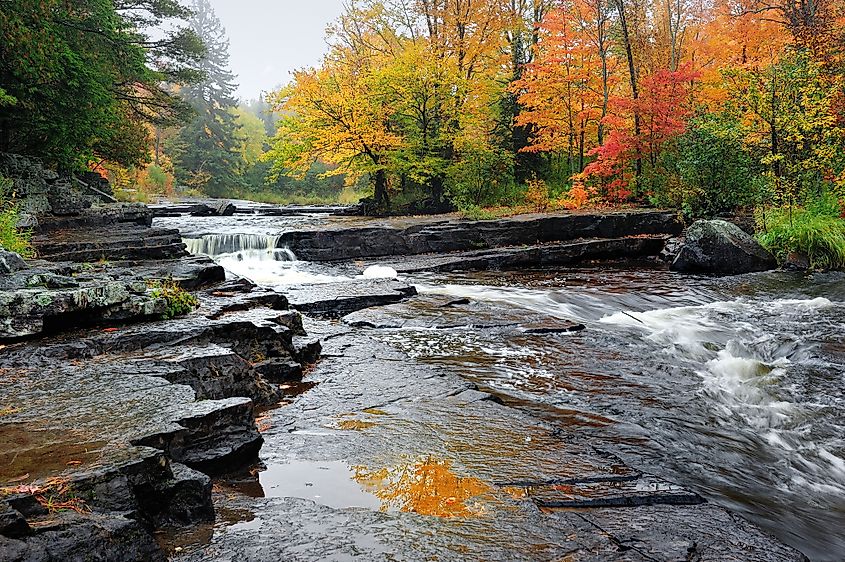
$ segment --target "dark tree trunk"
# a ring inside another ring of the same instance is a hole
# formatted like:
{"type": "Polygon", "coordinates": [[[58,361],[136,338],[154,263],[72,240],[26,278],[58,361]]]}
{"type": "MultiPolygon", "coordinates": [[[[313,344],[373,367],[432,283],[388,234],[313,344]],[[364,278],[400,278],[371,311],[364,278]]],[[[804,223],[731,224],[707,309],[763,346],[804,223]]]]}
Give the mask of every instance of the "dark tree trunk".
{"type": "MultiPolygon", "coordinates": [[[[620,19],[620,25],[628,63],[630,82],[632,93],[632,99],[638,100],[638,84],[629,31],[624,6],[624,0],[615,0],[620,19]]],[[[641,130],[640,118],[638,112],[634,112],[634,128],[635,136],[639,137],[641,130]]],[[[642,157],[637,157],[635,172],[637,178],[639,178],[642,172],[642,157]]]]}
{"type": "Polygon", "coordinates": [[[375,186],[374,197],[376,206],[379,211],[387,211],[389,207],[389,195],[387,187],[387,178],[386,173],[383,169],[379,169],[375,174],[374,179],[375,186]]]}

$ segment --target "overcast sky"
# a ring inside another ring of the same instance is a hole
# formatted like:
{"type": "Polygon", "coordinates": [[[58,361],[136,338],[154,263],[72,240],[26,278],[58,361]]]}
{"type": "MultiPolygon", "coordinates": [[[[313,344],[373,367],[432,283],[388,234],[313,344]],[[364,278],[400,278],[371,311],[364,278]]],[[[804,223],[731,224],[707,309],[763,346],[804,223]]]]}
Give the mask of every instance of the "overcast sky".
{"type": "Polygon", "coordinates": [[[289,81],[291,71],[306,66],[315,66],[326,52],[325,27],[341,14],[343,0],[210,0],[230,39],[231,70],[236,74],[239,85],[238,95],[245,100],[257,98],[262,91],[270,90],[289,81]]]}

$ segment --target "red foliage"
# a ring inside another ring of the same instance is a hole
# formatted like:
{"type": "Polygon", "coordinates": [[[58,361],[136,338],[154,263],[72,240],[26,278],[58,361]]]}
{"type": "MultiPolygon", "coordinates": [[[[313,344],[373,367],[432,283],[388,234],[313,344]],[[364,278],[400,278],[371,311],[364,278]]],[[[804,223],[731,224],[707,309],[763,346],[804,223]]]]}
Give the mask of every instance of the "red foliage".
{"type": "Polygon", "coordinates": [[[652,166],[656,165],[656,158],[664,145],[684,133],[691,114],[691,85],[699,76],[699,72],[693,71],[690,64],[686,64],[676,71],[661,70],[641,80],[641,91],[639,99],[615,98],[611,99],[612,113],[604,121],[610,130],[603,144],[589,153],[597,159],[586,167],[580,178],[586,180],[599,180],[606,191],[606,198],[616,202],[621,202],[630,197],[629,181],[625,173],[637,159],[649,160],[652,166]],[[631,124],[636,114],[640,120],[640,134],[636,135],[631,124]]]}

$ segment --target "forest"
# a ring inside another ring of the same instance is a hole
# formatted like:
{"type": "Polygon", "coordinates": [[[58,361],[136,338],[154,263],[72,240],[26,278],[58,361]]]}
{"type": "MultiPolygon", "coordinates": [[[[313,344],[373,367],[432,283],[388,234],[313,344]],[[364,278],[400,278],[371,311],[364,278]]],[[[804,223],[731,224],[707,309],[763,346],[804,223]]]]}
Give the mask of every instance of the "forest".
{"type": "Polygon", "coordinates": [[[234,197],[281,202],[352,202],[363,196],[370,212],[413,213],[458,210],[471,219],[516,212],[629,205],[679,209],[689,219],[738,212],[754,214],[764,243],[780,251],[820,245],[826,262],[845,264],[845,3],[829,0],[359,0],[347,2],[343,15],[327,30],[328,53],[318,66],[297,70],[286,85],[253,101],[237,100],[225,31],[207,0],[184,5],[177,0],[22,0],[0,7],[0,151],[37,155],[56,167],[95,170],[108,177],[126,196],[142,200],[159,194],[234,197]]]}

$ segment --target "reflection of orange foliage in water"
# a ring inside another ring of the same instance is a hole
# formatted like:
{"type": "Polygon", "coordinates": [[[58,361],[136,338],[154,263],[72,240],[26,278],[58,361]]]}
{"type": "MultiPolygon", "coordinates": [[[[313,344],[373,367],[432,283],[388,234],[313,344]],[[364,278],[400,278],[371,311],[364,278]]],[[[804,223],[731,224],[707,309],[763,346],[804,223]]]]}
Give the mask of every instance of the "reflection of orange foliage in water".
{"type": "Polygon", "coordinates": [[[361,431],[372,427],[376,425],[375,423],[361,420],[343,420],[337,423],[338,429],[345,430],[361,431]]]}
{"type": "Polygon", "coordinates": [[[467,500],[489,492],[491,487],[476,478],[457,476],[451,469],[451,464],[448,460],[439,461],[430,457],[411,464],[385,469],[369,471],[364,467],[355,467],[355,479],[366,489],[382,500],[382,512],[396,507],[402,511],[440,517],[462,517],[483,515],[484,509],[477,501],[468,505],[467,500]]]}

